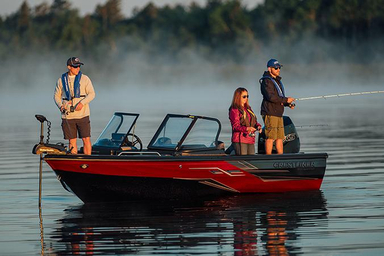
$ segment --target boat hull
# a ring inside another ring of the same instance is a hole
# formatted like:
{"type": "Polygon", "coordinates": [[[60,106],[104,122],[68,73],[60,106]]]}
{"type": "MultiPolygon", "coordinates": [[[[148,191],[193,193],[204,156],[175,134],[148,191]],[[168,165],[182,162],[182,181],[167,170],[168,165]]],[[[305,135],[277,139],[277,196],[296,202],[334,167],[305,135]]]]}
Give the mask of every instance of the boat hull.
{"type": "Polygon", "coordinates": [[[319,190],[325,173],[327,154],[285,154],[281,155],[229,156],[181,156],[177,157],[169,156],[97,156],[65,155],[61,156],[47,155],[44,160],[50,165],[65,188],[71,191],[84,202],[126,201],[131,199],[176,198],[183,197],[187,198],[234,193],[269,193],[295,191],[319,190]]]}

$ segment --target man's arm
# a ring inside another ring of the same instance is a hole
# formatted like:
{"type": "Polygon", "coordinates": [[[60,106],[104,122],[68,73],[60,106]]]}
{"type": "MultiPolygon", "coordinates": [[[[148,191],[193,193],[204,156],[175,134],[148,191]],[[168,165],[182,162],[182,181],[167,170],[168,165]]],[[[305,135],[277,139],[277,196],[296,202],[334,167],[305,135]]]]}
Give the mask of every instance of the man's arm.
{"type": "Polygon", "coordinates": [[[63,104],[62,101],[62,87],[60,79],[58,79],[55,89],[54,94],[54,99],[55,103],[60,110],[63,104]]]}
{"type": "Polygon", "coordinates": [[[83,105],[88,104],[95,98],[95,93],[91,80],[87,77],[86,76],[85,91],[85,97],[81,100],[81,104],[83,105]]]}

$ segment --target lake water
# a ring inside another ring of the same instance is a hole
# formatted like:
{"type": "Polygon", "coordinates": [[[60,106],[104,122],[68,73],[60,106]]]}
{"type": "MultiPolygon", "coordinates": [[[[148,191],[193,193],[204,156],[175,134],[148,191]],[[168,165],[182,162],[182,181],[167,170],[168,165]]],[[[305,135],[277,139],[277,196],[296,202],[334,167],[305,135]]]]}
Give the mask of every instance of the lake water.
{"type": "MultiPolygon", "coordinates": [[[[296,255],[384,255],[384,115],[384,94],[298,102],[296,110],[286,110],[296,125],[304,152],[327,152],[329,156],[326,174],[320,191],[296,193],[257,195],[240,195],[187,202],[134,201],[115,204],[99,204],[85,205],[76,197],[64,190],[47,164],[43,166],[42,207],[40,213],[38,206],[38,175],[39,157],[31,154],[32,146],[39,141],[40,126],[33,116],[38,113],[45,115],[52,123],[51,142],[62,141],[59,114],[53,104],[51,92],[42,93],[28,92],[26,96],[21,96],[16,92],[8,92],[0,96],[0,213],[0,255],[129,255],[296,255]]],[[[136,91],[99,90],[96,99],[91,105],[92,137],[93,143],[114,111],[137,112],[141,114],[136,132],[146,146],[166,113],[196,114],[218,117],[224,125],[220,139],[229,145],[230,131],[227,111],[234,88],[214,89],[209,93],[198,93],[192,89],[170,89],[158,91],[148,88],[136,91]]],[[[297,97],[318,95],[320,91],[291,88],[297,97]]],[[[250,91],[250,103],[256,111],[259,107],[259,94],[256,88],[250,91]]],[[[373,87],[368,89],[354,88],[354,91],[383,90],[373,87]]],[[[339,89],[336,93],[346,92],[339,89]]]]}

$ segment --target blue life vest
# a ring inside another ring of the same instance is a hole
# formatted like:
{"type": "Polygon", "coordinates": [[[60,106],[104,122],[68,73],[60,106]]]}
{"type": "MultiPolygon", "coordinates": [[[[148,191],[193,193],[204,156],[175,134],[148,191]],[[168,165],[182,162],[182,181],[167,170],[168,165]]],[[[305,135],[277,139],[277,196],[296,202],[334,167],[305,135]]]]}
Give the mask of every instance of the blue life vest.
{"type": "MultiPolygon", "coordinates": [[[[67,99],[70,100],[72,99],[70,92],[69,85],[68,76],[68,72],[67,72],[63,74],[62,75],[62,82],[63,88],[65,92],[66,96],[67,99]]],[[[80,98],[80,81],[82,74],[80,70],[77,76],[76,74],[76,76],[74,82],[74,98],[80,98]]]]}
{"type": "Polygon", "coordinates": [[[283,83],[280,80],[281,87],[277,84],[276,80],[271,77],[267,76],[263,76],[259,81],[261,85],[264,78],[265,79],[270,79],[274,84],[277,90],[279,96],[281,97],[285,97],[285,92],[283,83]]]}

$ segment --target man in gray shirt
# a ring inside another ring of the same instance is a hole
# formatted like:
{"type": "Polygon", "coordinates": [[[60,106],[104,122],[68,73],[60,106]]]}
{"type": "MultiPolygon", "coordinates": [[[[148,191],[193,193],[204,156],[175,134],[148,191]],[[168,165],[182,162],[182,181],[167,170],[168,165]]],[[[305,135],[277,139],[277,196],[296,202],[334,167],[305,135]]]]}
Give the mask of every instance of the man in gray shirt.
{"type": "Polygon", "coordinates": [[[92,83],[89,77],[81,73],[80,66],[84,64],[76,57],[70,57],[67,62],[67,66],[68,72],[64,73],[58,80],[55,88],[54,97],[55,102],[62,114],[62,127],[64,138],[69,140],[69,148],[72,154],[78,154],[77,143],[77,133],[83,142],[84,154],[90,155],[92,151],[90,136],[91,136],[90,121],[89,117],[90,113],[89,103],[95,98],[95,92],[92,83]]]}

